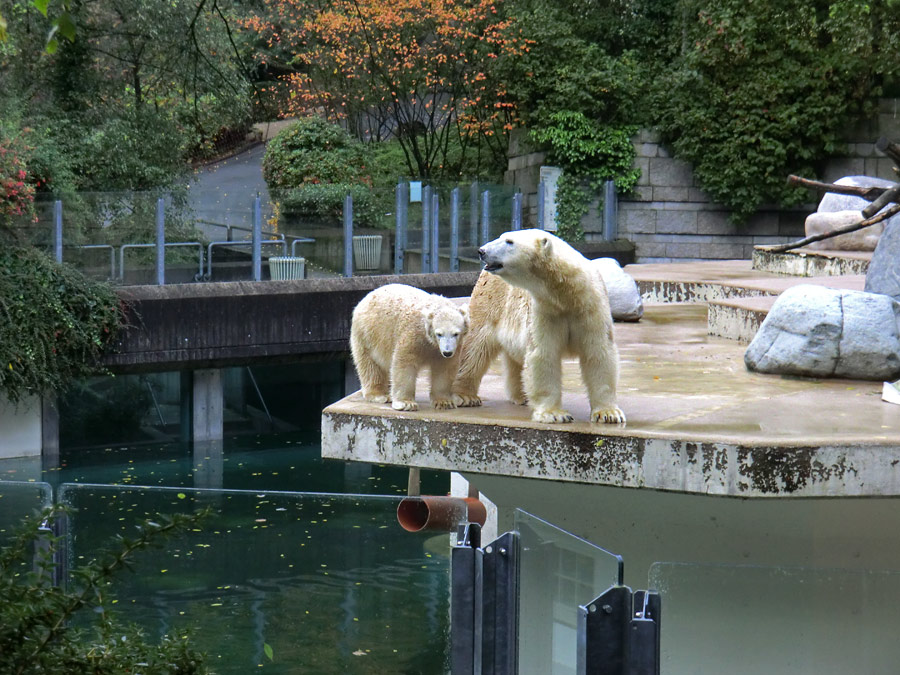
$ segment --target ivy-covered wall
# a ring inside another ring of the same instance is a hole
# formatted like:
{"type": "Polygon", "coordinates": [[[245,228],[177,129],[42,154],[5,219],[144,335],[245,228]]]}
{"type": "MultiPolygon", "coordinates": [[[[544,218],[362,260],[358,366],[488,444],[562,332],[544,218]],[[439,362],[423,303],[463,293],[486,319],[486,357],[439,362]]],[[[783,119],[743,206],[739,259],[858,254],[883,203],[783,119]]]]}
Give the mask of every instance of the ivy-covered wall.
{"type": "MultiPolygon", "coordinates": [[[[656,132],[644,128],[633,138],[637,154],[636,165],[642,172],[633,194],[620,197],[618,208],[618,237],[634,242],[638,262],[656,262],[705,259],[750,259],[754,245],[790,242],[802,236],[805,217],[816,208],[814,200],[802,207],[761,209],[744,224],[732,224],[729,209],[713,202],[698,188],[690,165],[672,157],[656,132]]],[[[891,161],[875,151],[874,143],[881,135],[900,142],[900,99],[883,99],[875,118],[846,131],[846,153],[827,162],[820,177],[829,182],[848,175],[867,175],[896,181],[891,161]]],[[[520,187],[524,194],[524,220],[527,227],[537,226],[537,189],[540,167],[545,164],[546,155],[527,142],[527,132],[518,129],[511,137],[506,182],[520,187]]],[[[581,222],[588,242],[602,238],[602,209],[595,203],[581,222]]]]}

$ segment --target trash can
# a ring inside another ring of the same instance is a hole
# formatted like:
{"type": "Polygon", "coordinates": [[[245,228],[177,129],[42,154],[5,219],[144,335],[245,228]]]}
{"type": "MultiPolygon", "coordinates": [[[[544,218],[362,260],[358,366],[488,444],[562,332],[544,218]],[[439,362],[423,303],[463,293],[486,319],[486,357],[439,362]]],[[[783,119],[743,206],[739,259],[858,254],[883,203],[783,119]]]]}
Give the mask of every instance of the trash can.
{"type": "Polygon", "coordinates": [[[365,271],[376,270],[380,267],[382,240],[382,235],[355,235],[352,240],[353,246],[354,262],[356,269],[365,271]]]}
{"type": "Polygon", "coordinates": [[[306,275],[305,265],[306,261],[303,257],[286,256],[282,257],[270,257],[268,261],[271,280],[283,280],[304,279],[306,275]]]}

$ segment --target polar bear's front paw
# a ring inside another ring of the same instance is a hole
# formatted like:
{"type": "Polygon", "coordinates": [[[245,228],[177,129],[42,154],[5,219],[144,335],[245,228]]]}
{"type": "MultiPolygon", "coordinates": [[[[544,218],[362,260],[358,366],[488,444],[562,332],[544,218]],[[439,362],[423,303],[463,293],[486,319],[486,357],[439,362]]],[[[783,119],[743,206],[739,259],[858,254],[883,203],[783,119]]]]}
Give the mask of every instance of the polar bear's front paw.
{"type": "Polygon", "coordinates": [[[595,410],[591,414],[591,422],[595,423],[616,424],[623,424],[627,421],[624,412],[617,406],[612,406],[614,407],[595,410]]]}
{"type": "Polygon", "coordinates": [[[482,401],[480,397],[476,395],[462,394],[453,394],[452,398],[453,404],[457,407],[477,407],[482,405],[482,401]]]}
{"type": "Polygon", "coordinates": [[[569,423],[574,420],[573,416],[566,411],[561,409],[551,409],[541,411],[535,410],[532,415],[532,421],[543,423],[569,423]]]}
{"type": "Polygon", "coordinates": [[[372,403],[382,404],[390,402],[389,396],[385,395],[372,395],[365,397],[365,400],[372,403]]]}
{"type": "Polygon", "coordinates": [[[510,396],[509,399],[513,404],[518,405],[525,405],[529,402],[525,395],[520,396],[510,396]]]}
{"type": "Polygon", "coordinates": [[[391,405],[393,409],[400,411],[418,411],[418,405],[415,401],[411,400],[394,400],[391,405]]]}
{"type": "Polygon", "coordinates": [[[432,404],[433,408],[437,410],[444,410],[455,409],[457,406],[453,400],[448,398],[441,398],[437,399],[433,399],[432,404]]]}

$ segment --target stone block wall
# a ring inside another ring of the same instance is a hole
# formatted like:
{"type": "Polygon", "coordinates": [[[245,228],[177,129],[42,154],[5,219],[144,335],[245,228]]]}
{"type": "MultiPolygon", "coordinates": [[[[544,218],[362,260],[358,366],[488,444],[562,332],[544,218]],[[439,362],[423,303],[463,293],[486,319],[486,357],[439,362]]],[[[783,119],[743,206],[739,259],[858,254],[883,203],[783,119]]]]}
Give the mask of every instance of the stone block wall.
{"type": "MultiPolygon", "coordinates": [[[[755,245],[789,242],[803,236],[805,217],[817,207],[812,194],[810,203],[794,209],[763,208],[746,223],[736,225],[731,222],[729,209],[712,201],[697,185],[690,164],[671,157],[655,130],[640,130],[634,140],[637,153],[636,166],[641,169],[641,177],[633,195],[620,197],[618,208],[618,236],[634,243],[638,262],[665,262],[678,260],[749,259],[755,245]]],[[[875,150],[874,143],[880,135],[900,142],[900,100],[888,99],[882,101],[876,117],[847,131],[847,155],[829,160],[824,169],[822,178],[830,182],[847,175],[868,175],[897,181],[892,162],[875,150]]],[[[537,227],[537,186],[540,167],[545,161],[545,154],[537,151],[527,143],[526,130],[516,130],[511,137],[509,167],[504,182],[519,186],[523,193],[523,219],[526,227],[537,227]]],[[[602,212],[595,203],[582,221],[588,242],[602,239],[602,212]]]]}

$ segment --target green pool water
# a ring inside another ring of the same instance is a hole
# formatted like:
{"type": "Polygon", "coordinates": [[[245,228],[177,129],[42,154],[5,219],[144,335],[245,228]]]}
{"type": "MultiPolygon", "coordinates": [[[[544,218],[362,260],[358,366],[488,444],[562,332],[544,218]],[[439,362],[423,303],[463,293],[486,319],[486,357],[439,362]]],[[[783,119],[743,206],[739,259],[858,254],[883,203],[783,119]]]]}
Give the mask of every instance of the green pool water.
{"type": "MultiPolygon", "coordinates": [[[[445,533],[406,533],[396,524],[396,507],[408,484],[404,469],[321,460],[316,433],[293,433],[228,437],[222,449],[205,450],[178,443],[80,449],[62,452],[59,465],[36,471],[32,462],[0,460],[0,542],[26,511],[32,510],[52,491],[56,500],[74,508],[66,526],[64,558],[69,569],[91,558],[117,534],[129,535],[143,518],[210,507],[213,513],[198,531],[141,555],[133,572],[120,575],[112,590],[122,615],[156,637],[177,628],[187,628],[217,674],[240,674],[259,671],[282,674],[319,673],[442,673],[447,671],[449,616],[449,536],[445,533]]],[[[450,488],[447,474],[423,471],[423,491],[443,495],[450,488]]]]}

